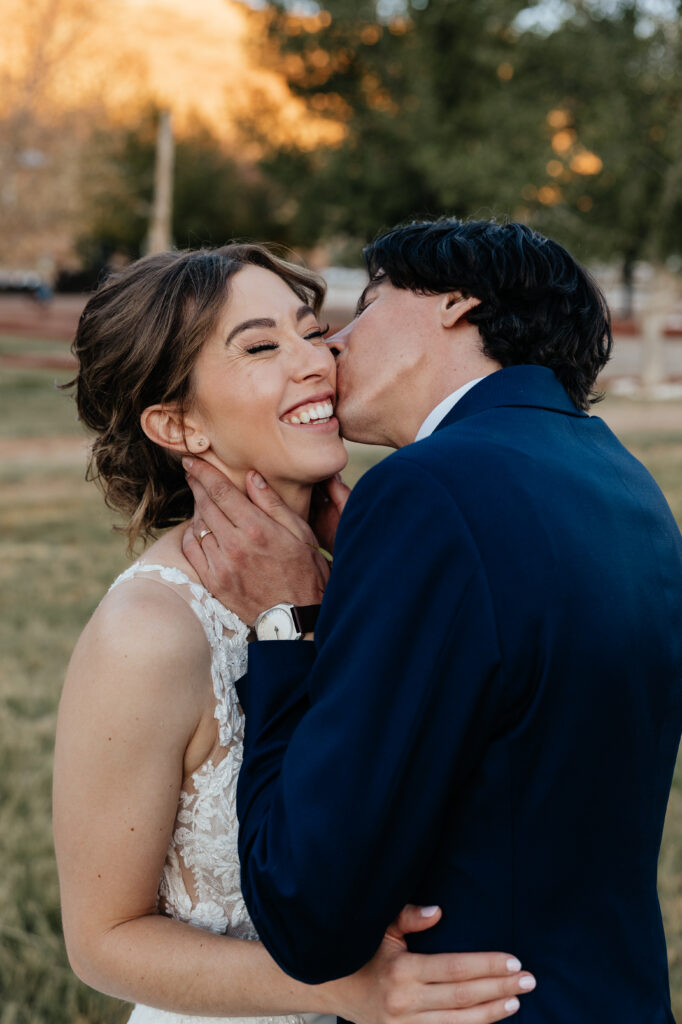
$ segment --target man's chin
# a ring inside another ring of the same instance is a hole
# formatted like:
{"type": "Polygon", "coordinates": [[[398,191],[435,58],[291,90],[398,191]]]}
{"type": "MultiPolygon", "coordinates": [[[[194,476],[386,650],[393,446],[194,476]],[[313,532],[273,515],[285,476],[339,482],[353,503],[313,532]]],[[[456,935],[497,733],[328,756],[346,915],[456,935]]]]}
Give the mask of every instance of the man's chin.
{"type": "Polygon", "coordinates": [[[362,436],[362,430],[359,431],[352,423],[352,422],[345,419],[341,419],[337,413],[337,417],[339,420],[339,433],[342,439],[346,441],[352,441],[362,443],[367,443],[362,436]]]}
{"type": "Polygon", "coordinates": [[[369,445],[394,447],[383,438],[377,429],[377,425],[369,423],[367,419],[344,411],[343,403],[340,409],[338,403],[334,413],[339,421],[339,432],[344,441],[354,442],[369,445]]]}
{"type": "Polygon", "coordinates": [[[382,438],[377,437],[376,431],[371,431],[367,426],[366,428],[349,426],[345,428],[343,424],[340,424],[340,435],[344,441],[376,446],[383,447],[395,447],[382,438]]]}

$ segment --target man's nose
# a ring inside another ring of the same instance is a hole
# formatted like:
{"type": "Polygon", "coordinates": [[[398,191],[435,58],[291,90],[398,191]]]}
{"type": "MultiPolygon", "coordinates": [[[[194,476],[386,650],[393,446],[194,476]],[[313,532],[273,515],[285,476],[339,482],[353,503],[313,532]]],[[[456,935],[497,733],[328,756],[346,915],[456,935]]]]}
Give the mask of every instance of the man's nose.
{"type": "Polygon", "coordinates": [[[345,348],[347,344],[352,324],[352,321],[343,328],[327,339],[327,346],[336,359],[345,348]]]}

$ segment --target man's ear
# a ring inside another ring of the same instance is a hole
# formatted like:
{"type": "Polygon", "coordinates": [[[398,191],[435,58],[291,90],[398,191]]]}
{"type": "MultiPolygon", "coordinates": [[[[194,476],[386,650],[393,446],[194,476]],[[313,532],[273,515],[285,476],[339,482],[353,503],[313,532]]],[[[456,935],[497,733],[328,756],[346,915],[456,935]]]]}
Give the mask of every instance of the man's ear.
{"type": "Polygon", "coordinates": [[[182,454],[204,454],[210,449],[210,443],[190,417],[184,417],[179,408],[171,404],[156,404],[146,408],[141,415],[140,421],[142,429],[149,439],[160,446],[182,454]]]}
{"type": "Polygon", "coordinates": [[[481,303],[481,300],[473,296],[464,295],[458,291],[444,294],[440,307],[440,313],[441,325],[445,328],[452,328],[472,309],[481,303]]]}

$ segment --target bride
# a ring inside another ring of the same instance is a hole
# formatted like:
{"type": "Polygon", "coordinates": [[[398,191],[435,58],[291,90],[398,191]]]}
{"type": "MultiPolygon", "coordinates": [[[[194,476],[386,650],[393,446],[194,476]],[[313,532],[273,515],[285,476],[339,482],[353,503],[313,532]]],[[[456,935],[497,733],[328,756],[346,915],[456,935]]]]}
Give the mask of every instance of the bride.
{"type": "Polygon", "coordinates": [[[319,278],[258,246],[233,244],[220,249],[153,255],[110,277],[86,304],[73,345],[80,366],[75,382],[79,417],[95,434],[90,472],[100,481],[108,505],[125,515],[129,545],[162,534],[113,585],[85,628],[72,657],[60,707],[55,758],[54,825],[66,943],[73,970],[92,987],[134,1003],[131,1024],[193,1024],[218,1017],[301,1024],[303,1013],[338,1014],[362,1024],[486,1024],[515,1014],[530,976],[507,954],[409,954],[403,935],[433,926],[441,915],[437,908],[406,907],[369,963],[354,975],[313,987],[284,975],[259,942],[240,893],[235,790],[241,760],[244,720],[233,683],[245,673],[250,627],[206,592],[182,553],[181,538],[194,507],[181,464],[182,454],[200,454],[244,489],[247,471],[260,470],[294,511],[307,519],[313,485],[333,477],[347,461],[334,414],[335,368],[318,317],[325,287],[319,278]]]}

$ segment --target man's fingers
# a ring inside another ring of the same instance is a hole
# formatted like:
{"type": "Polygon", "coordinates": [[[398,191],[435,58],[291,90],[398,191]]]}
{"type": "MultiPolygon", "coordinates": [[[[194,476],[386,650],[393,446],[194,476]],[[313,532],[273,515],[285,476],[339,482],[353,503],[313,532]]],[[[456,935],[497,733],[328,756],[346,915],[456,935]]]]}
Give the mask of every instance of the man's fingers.
{"type": "Polygon", "coordinates": [[[273,520],[288,530],[297,538],[305,543],[315,543],[315,537],[309,525],[305,521],[289,508],[276,491],[255,471],[250,471],[246,478],[247,493],[252,503],[273,520]]]}
{"type": "Polygon", "coordinates": [[[343,482],[339,474],[327,480],[327,491],[331,500],[341,516],[352,490],[343,482]]]}
{"type": "Polygon", "coordinates": [[[507,953],[439,953],[425,956],[423,981],[432,982],[455,982],[472,980],[481,978],[517,976],[521,970],[521,965],[518,959],[507,953]]]}
{"type": "Polygon", "coordinates": [[[183,465],[186,472],[188,483],[194,495],[196,505],[204,519],[211,525],[208,512],[211,505],[218,508],[235,526],[240,527],[253,516],[253,506],[249,500],[225,475],[201,458],[183,458],[183,465]]]}
{"type": "Polygon", "coordinates": [[[208,527],[206,523],[198,512],[196,511],[191,524],[192,526],[194,535],[197,542],[207,558],[210,562],[210,545],[218,546],[218,539],[213,530],[208,527]],[[205,550],[204,545],[208,548],[205,550]]]}
{"type": "Polygon", "coordinates": [[[208,562],[202,546],[198,541],[194,531],[194,522],[190,521],[182,536],[182,552],[201,579],[207,579],[208,562]]]}
{"type": "MultiPolygon", "coordinates": [[[[243,529],[250,525],[253,512],[249,511],[247,515],[232,512],[228,515],[225,511],[223,505],[216,504],[198,479],[188,479],[194,498],[195,507],[194,520],[194,531],[197,538],[199,531],[196,524],[200,521],[211,530],[220,546],[226,546],[229,537],[239,528],[243,529]]],[[[240,493],[242,500],[251,508],[250,500],[240,493]]]]}

